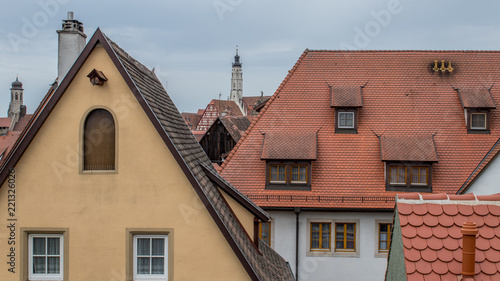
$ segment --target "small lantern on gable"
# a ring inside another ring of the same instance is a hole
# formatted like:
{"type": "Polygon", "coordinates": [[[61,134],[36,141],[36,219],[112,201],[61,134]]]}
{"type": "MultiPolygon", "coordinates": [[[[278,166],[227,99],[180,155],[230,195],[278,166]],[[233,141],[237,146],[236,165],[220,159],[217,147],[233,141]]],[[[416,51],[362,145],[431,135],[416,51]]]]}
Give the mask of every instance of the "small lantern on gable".
{"type": "Polygon", "coordinates": [[[107,79],[103,73],[104,72],[94,69],[86,76],[90,78],[90,82],[95,86],[96,85],[102,86],[107,79]]]}

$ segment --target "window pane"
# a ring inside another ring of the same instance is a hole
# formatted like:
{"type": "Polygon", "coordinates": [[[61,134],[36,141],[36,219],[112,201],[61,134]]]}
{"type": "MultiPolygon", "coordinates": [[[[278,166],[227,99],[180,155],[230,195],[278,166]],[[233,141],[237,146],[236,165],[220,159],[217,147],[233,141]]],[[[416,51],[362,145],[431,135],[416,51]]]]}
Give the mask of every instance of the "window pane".
{"type": "Polygon", "coordinates": [[[45,255],[45,244],[46,238],[33,238],[33,255],[45,255]]]}
{"type": "Polygon", "coordinates": [[[161,258],[152,258],[152,274],[164,274],[164,259],[163,257],[161,258]]]}
{"type": "Polygon", "coordinates": [[[320,234],[319,236],[319,232],[312,232],[311,235],[312,235],[312,239],[315,240],[319,240],[320,234]]]}
{"type": "Polygon", "coordinates": [[[277,181],[277,171],[278,167],[276,166],[271,166],[271,181],[277,181]]]}
{"type": "Polygon", "coordinates": [[[346,224],[347,232],[353,232],[354,230],[354,224],[346,224]]]}
{"type": "Polygon", "coordinates": [[[346,241],[346,249],[354,249],[354,241],[346,241]]]}
{"type": "Polygon", "coordinates": [[[344,248],[343,241],[344,240],[337,240],[336,245],[336,249],[342,249],[344,248]]]}
{"type": "Polygon", "coordinates": [[[380,232],[387,232],[387,226],[389,225],[385,224],[380,224],[380,232]]]}
{"type": "Polygon", "coordinates": [[[405,168],[403,167],[399,167],[398,170],[398,182],[400,183],[404,183],[406,182],[405,177],[405,168]]]}
{"type": "Polygon", "coordinates": [[[60,243],[60,239],[58,238],[47,238],[47,254],[50,255],[60,255],[60,248],[59,250],[60,243]]]}
{"type": "Polygon", "coordinates": [[[322,240],[322,249],[329,249],[329,244],[330,244],[329,240],[322,240]]]}
{"type": "Polygon", "coordinates": [[[45,257],[33,257],[33,273],[38,274],[45,274],[45,257]]]}
{"type": "Polygon", "coordinates": [[[387,236],[388,238],[387,233],[381,232],[380,235],[380,240],[383,241],[387,241],[387,236]]]}
{"type": "Polygon", "coordinates": [[[48,257],[47,260],[47,273],[50,274],[59,274],[60,272],[60,258],[58,257],[48,257]]]}
{"type": "Polygon", "coordinates": [[[311,244],[311,248],[318,249],[319,247],[319,240],[312,240],[311,244]]]}
{"type": "Polygon", "coordinates": [[[319,231],[319,224],[315,223],[313,223],[312,226],[312,231],[319,231]]]}
{"type": "Polygon", "coordinates": [[[279,181],[285,181],[285,166],[279,166],[279,181]]]}
{"type": "Polygon", "coordinates": [[[486,127],[486,114],[480,113],[472,113],[471,116],[471,127],[474,128],[478,128],[485,129],[486,127]]]}
{"type": "Polygon", "coordinates": [[[396,183],[397,181],[397,169],[393,167],[390,168],[391,176],[390,182],[392,183],[396,183]]]}
{"type": "Polygon", "coordinates": [[[140,274],[150,274],[150,259],[148,256],[147,258],[143,257],[139,257],[138,259],[137,257],[137,273],[140,274]]]}
{"type": "Polygon", "coordinates": [[[150,255],[150,239],[148,238],[141,238],[137,239],[137,255],[150,255]]]}
{"type": "Polygon", "coordinates": [[[381,241],[380,244],[379,248],[381,249],[379,250],[386,250],[388,249],[387,245],[387,241],[381,241]]]}
{"type": "Polygon", "coordinates": [[[164,248],[165,240],[162,238],[159,239],[157,238],[153,239],[152,240],[152,255],[155,256],[164,256],[165,250],[164,252],[164,248]]]}
{"type": "Polygon", "coordinates": [[[299,180],[302,181],[306,181],[306,167],[304,166],[300,166],[300,176],[299,180]]]}

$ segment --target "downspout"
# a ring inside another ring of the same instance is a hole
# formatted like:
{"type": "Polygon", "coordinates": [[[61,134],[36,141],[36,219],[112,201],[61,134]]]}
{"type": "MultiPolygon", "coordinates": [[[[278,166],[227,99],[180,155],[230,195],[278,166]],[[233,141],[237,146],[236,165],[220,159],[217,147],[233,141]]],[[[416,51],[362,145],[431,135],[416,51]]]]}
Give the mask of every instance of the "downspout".
{"type": "Polygon", "coordinates": [[[298,275],[299,257],[299,221],[300,209],[298,206],[296,209],[295,207],[296,221],[296,244],[295,263],[296,268],[295,273],[295,280],[298,281],[298,275]]]}

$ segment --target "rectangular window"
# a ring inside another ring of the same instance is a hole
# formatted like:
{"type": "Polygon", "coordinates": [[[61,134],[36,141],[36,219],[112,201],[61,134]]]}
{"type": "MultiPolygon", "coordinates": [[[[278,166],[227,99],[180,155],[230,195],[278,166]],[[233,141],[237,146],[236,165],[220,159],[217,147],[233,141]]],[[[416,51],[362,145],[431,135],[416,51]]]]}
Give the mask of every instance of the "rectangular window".
{"type": "Polygon", "coordinates": [[[379,252],[388,252],[390,245],[390,241],[392,224],[386,223],[380,223],[379,226],[379,252]]]}
{"type": "Polygon", "coordinates": [[[476,130],[486,130],[487,128],[486,124],[487,114],[485,113],[471,113],[471,129],[476,130]]]}
{"type": "Polygon", "coordinates": [[[389,167],[390,171],[390,184],[406,184],[406,167],[402,166],[391,166],[389,167]]]}
{"type": "Polygon", "coordinates": [[[266,244],[270,246],[271,244],[271,222],[260,222],[259,225],[259,238],[261,238],[266,244]]]}
{"type": "Polygon", "coordinates": [[[411,184],[414,185],[427,185],[428,183],[428,167],[413,167],[411,168],[412,172],[411,179],[411,184]]]}
{"type": "Polygon", "coordinates": [[[29,255],[29,280],[63,280],[63,239],[63,235],[59,234],[30,234],[29,237],[28,247],[29,255]]]}
{"type": "Polygon", "coordinates": [[[291,165],[291,183],[307,183],[307,166],[303,165],[291,165]]]}
{"type": "Polygon", "coordinates": [[[356,233],[355,224],[353,223],[336,223],[336,233],[335,250],[338,251],[355,251],[355,239],[356,233]]]}
{"type": "Polygon", "coordinates": [[[331,234],[330,236],[331,223],[311,223],[311,233],[310,250],[313,251],[319,251],[330,250],[330,240],[331,234]]]}
{"type": "Polygon", "coordinates": [[[273,183],[285,183],[286,181],[286,166],[284,165],[270,165],[270,173],[269,171],[270,178],[270,182],[273,183]]]}
{"type": "Polygon", "coordinates": [[[339,120],[338,127],[339,128],[345,128],[350,129],[354,128],[354,112],[339,112],[338,115],[339,120]]]}
{"type": "Polygon", "coordinates": [[[167,280],[168,272],[168,260],[167,262],[168,254],[168,235],[134,235],[134,243],[133,251],[134,255],[133,260],[134,280],[167,280]]]}

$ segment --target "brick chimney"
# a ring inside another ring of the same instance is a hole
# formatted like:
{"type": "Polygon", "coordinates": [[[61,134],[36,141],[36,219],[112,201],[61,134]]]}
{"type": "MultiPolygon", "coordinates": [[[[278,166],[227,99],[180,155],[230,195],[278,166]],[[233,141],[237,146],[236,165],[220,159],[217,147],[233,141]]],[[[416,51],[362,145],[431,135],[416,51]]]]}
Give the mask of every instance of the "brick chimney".
{"type": "Polygon", "coordinates": [[[75,20],[73,12],[68,12],[68,19],[64,20],[62,24],[62,29],[57,31],[58,35],[58,76],[57,80],[60,83],[68,72],[84,48],[86,44],[86,36],[84,32],[83,24],[77,20],[75,20]]]}
{"type": "Polygon", "coordinates": [[[478,230],[474,222],[464,222],[463,226],[461,230],[463,237],[463,246],[462,253],[463,251],[462,260],[462,272],[463,280],[474,280],[475,262],[476,240],[476,235],[478,234],[478,230]]]}

